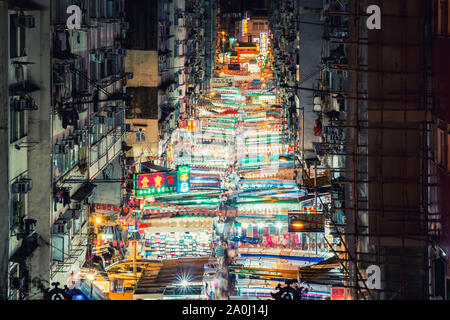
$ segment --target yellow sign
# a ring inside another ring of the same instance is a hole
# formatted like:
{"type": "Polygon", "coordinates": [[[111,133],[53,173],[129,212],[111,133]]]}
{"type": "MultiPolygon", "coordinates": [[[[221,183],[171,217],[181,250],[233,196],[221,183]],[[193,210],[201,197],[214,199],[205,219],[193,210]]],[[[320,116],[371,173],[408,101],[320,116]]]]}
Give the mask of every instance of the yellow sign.
{"type": "Polygon", "coordinates": [[[161,187],[162,185],[162,177],[158,175],[154,178],[154,184],[155,188],[161,187]]]}
{"type": "Polygon", "coordinates": [[[243,21],[242,19],[242,36],[245,36],[248,32],[248,20],[244,19],[243,21]]]}
{"type": "Polygon", "coordinates": [[[260,53],[264,55],[268,53],[268,36],[267,32],[261,32],[260,35],[260,53]]]}

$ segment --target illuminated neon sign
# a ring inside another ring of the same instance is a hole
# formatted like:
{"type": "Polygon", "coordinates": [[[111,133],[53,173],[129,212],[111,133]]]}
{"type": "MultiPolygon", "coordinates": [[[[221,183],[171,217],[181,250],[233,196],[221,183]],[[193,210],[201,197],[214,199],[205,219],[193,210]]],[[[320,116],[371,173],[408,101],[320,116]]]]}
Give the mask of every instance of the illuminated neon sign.
{"type": "Polygon", "coordinates": [[[190,168],[187,166],[180,166],[177,171],[167,172],[161,172],[149,174],[140,174],[135,177],[134,182],[136,196],[149,196],[167,193],[180,192],[182,193],[190,191],[190,168]]]}
{"type": "Polygon", "coordinates": [[[263,68],[264,68],[266,64],[265,59],[266,59],[265,55],[264,55],[261,53],[256,56],[256,58],[258,67],[262,69],[263,68]]]}
{"type": "Polygon", "coordinates": [[[198,131],[199,127],[199,121],[197,120],[189,119],[184,121],[186,122],[185,125],[187,130],[190,131],[195,132],[193,131],[198,131]]]}
{"type": "Polygon", "coordinates": [[[268,52],[268,33],[266,32],[261,32],[260,35],[260,53],[264,55],[266,55],[268,52]]]}
{"type": "Polygon", "coordinates": [[[294,213],[288,213],[288,232],[325,232],[325,218],[323,214],[294,213]]]}
{"type": "Polygon", "coordinates": [[[178,190],[183,193],[185,192],[189,192],[190,188],[190,167],[188,166],[180,166],[177,171],[178,185],[178,190]]]}
{"type": "Polygon", "coordinates": [[[247,19],[243,19],[242,22],[242,36],[245,36],[247,34],[248,30],[248,21],[247,19]]]}

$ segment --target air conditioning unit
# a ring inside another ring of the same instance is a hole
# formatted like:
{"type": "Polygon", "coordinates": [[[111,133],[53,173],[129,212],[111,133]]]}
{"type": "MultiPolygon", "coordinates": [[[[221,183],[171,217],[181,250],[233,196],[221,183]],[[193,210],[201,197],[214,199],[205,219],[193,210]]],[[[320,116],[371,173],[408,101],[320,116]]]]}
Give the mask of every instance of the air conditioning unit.
{"type": "Polygon", "coordinates": [[[105,56],[101,53],[93,53],[89,54],[89,61],[100,63],[103,61],[104,57],[105,56]]]}
{"type": "Polygon", "coordinates": [[[74,146],[75,142],[73,138],[69,138],[65,140],[66,144],[69,149],[72,149],[74,146]]]}
{"type": "Polygon", "coordinates": [[[127,56],[127,50],[123,48],[118,48],[117,50],[117,54],[123,56],[127,56]]]}
{"type": "Polygon", "coordinates": [[[28,179],[22,178],[21,180],[17,181],[12,184],[12,192],[15,193],[27,193],[32,190],[33,185],[32,180],[33,179],[28,179]]]}
{"type": "Polygon", "coordinates": [[[53,233],[56,234],[67,234],[69,230],[67,221],[62,219],[59,219],[54,223],[53,228],[53,233]]]}
{"type": "Polygon", "coordinates": [[[34,28],[35,26],[35,17],[31,15],[21,15],[23,16],[19,16],[19,25],[23,27],[30,28],[34,28]]]}
{"type": "Polygon", "coordinates": [[[66,144],[59,144],[55,146],[55,153],[58,154],[64,154],[68,152],[68,148],[66,144]]]}
{"type": "Polygon", "coordinates": [[[18,111],[29,110],[37,110],[38,108],[33,99],[27,98],[21,98],[13,100],[13,104],[14,110],[18,111]]]}
{"type": "Polygon", "coordinates": [[[24,288],[26,284],[25,282],[25,278],[23,276],[22,278],[16,277],[11,277],[10,280],[11,287],[14,289],[19,289],[24,288]]]}
{"type": "Polygon", "coordinates": [[[73,135],[71,137],[72,141],[73,140],[76,145],[78,145],[83,141],[82,138],[82,132],[75,131],[73,135]]]}
{"type": "Polygon", "coordinates": [[[117,54],[113,51],[109,51],[105,52],[105,58],[108,59],[115,59],[116,55],[117,54]]]}
{"type": "Polygon", "coordinates": [[[79,131],[77,135],[79,143],[86,141],[87,136],[87,132],[89,131],[85,130],[82,130],[80,131],[79,131]]]}
{"type": "Polygon", "coordinates": [[[71,209],[75,211],[80,210],[81,210],[81,203],[75,202],[77,203],[73,203],[71,206],[71,209]]]}

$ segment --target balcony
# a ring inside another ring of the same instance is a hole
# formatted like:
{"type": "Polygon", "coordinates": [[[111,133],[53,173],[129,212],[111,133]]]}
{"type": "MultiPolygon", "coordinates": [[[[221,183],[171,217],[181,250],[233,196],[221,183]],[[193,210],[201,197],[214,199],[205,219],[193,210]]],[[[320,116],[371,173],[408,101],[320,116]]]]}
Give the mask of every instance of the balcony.
{"type": "Polygon", "coordinates": [[[125,134],[121,127],[117,127],[96,143],[91,147],[91,159],[91,164],[89,168],[89,178],[92,180],[112,161],[121,153],[122,149],[122,141],[125,134]],[[97,157],[93,156],[97,152],[97,157]]]}

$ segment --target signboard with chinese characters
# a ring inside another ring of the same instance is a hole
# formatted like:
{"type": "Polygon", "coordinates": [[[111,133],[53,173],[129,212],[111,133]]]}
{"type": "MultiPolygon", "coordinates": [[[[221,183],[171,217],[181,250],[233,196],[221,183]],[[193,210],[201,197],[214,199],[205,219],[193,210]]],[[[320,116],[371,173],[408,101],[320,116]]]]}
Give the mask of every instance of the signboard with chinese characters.
{"type": "Polygon", "coordinates": [[[157,172],[159,173],[147,174],[142,174],[137,176],[136,183],[137,181],[136,190],[136,195],[141,196],[159,194],[173,192],[177,192],[177,183],[176,174],[172,172],[157,172]]]}
{"type": "Polygon", "coordinates": [[[261,32],[260,35],[260,53],[264,55],[267,55],[268,51],[268,33],[266,32],[261,32]]]}
{"type": "Polygon", "coordinates": [[[266,64],[265,59],[266,59],[265,55],[264,55],[261,53],[256,56],[257,64],[260,69],[263,69],[264,68],[266,64]]]}
{"type": "Polygon", "coordinates": [[[199,120],[189,119],[188,119],[184,121],[184,126],[182,127],[186,128],[187,131],[195,132],[199,130],[199,120]]]}
{"type": "Polygon", "coordinates": [[[124,291],[124,279],[120,279],[116,278],[117,279],[111,279],[110,282],[110,292],[113,293],[123,293],[124,291]]]}
{"type": "Polygon", "coordinates": [[[180,166],[177,171],[178,187],[178,192],[183,192],[181,193],[189,192],[190,188],[190,167],[188,166],[180,166]]]}
{"type": "Polygon", "coordinates": [[[325,219],[323,214],[294,213],[288,213],[288,232],[325,232],[325,219]]]}
{"type": "Polygon", "coordinates": [[[333,287],[331,290],[331,300],[351,300],[350,288],[340,287],[333,287]]]}
{"type": "Polygon", "coordinates": [[[242,36],[245,36],[248,32],[248,21],[247,19],[243,19],[242,22],[242,36]]]}
{"type": "Polygon", "coordinates": [[[190,189],[190,168],[187,166],[180,166],[177,171],[142,174],[136,175],[134,180],[135,188],[135,195],[139,197],[156,195],[160,194],[178,192],[188,192],[190,189]]]}

